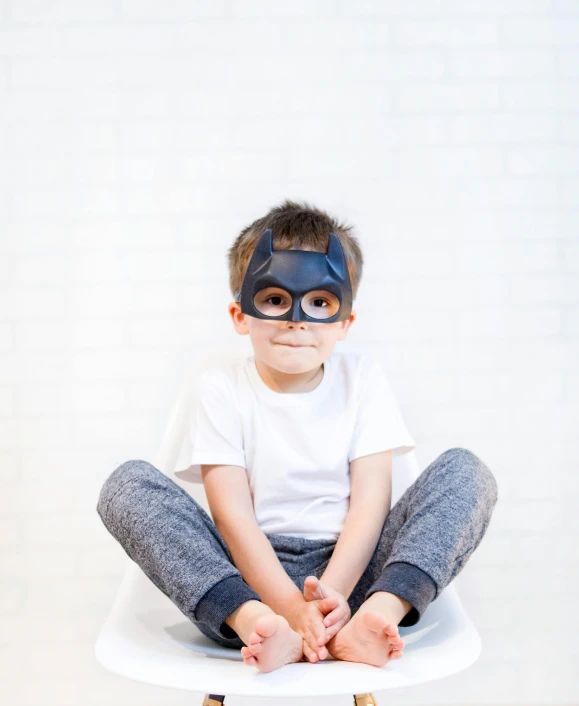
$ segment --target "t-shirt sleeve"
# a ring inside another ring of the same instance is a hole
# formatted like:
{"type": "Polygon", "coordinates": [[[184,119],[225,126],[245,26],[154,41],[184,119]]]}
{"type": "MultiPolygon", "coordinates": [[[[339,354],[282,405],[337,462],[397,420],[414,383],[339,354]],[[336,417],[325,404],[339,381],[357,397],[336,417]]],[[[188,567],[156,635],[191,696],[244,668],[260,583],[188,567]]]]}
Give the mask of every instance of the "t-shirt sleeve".
{"type": "Polygon", "coordinates": [[[191,429],[192,454],[191,465],[210,464],[237,465],[246,467],[240,416],[235,401],[233,391],[225,375],[217,370],[205,370],[199,379],[197,402],[193,415],[191,429]]]}
{"type": "Polygon", "coordinates": [[[353,435],[351,440],[348,457],[349,462],[359,457],[392,449],[393,456],[398,456],[413,450],[416,446],[415,442],[407,428],[398,404],[390,384],[381,366],[377,361],[372,360],[366,379],[362,383],[353,435]]]}

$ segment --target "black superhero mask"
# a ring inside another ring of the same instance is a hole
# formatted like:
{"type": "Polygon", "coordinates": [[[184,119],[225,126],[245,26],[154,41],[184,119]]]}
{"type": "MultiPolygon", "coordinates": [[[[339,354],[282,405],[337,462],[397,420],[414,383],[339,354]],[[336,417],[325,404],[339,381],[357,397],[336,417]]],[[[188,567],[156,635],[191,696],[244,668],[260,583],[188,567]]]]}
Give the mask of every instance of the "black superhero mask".
{"type": "Polygon", "coordinates": [[[329,323],[350,319],[352,305],[352,289],[344,252],[339,239],[334,232],[330,233],[327,253],[302,250],[273,250],[272,229],[267,229],[258,241],[249,263],[240,291],[235,292],[235,301],[241,302],[241,312],[260,319],[292,321],[307,321],[319,323],[329,323]]]}

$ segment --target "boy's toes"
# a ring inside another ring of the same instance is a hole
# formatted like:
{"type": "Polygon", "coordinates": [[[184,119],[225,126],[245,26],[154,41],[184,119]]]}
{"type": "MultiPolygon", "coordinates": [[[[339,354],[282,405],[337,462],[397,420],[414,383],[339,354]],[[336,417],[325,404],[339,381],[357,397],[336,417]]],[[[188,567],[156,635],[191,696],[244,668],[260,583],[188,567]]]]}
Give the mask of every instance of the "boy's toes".
{"type": "Polygon", "coordinates": [[[401,641],[403,644],[403,641],[398,631],[398,626],[393,623],[388,623],[383,626],[383,631],[386,637],[391,644],[392,645],[400,646],[401,641]]]}
{"type": "Polygon", "coordinates": [[[248,656],[254,655],[259,653],[263,648],[263,646],[261,642],[253,644],[252,644],[245,646],[246,651],[248,656]]]}
{"type": "Polygon", "coordinates": [[[262,643],[263,639],[263,636],[254,631],[250,636],[249,639],[249,645],[260,643],[262,643]]]}
{"type": "Polygon", "coordinates": [[[399,634],[397,635],[392,635],[388,634],[385,630],[387,638],[390,643],[392,647],[396,647],[398,649],[402,649],[404,646],[404,641],[399,634]]]}
{"type": "Polygon", "coordinates": [[[278,627],[278,623],[277,618],[282,617],[275,614],[266,614],[259,617],[256,621],[254,627],[254,632],[250,637],[250,643],[254,642],[253,638],[256,636],[260,642],[265,637],[269,637],[275,633],[278,627]]]}

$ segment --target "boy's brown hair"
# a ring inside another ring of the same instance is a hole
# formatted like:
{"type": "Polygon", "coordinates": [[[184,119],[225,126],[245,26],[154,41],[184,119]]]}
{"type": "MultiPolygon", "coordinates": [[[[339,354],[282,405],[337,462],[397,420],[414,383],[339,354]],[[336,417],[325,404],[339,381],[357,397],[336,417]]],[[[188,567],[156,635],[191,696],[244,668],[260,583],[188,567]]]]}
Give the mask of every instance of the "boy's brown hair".
{"type": "Polygon", "coordinates": [[[358,240],[351,232],[354,227],[339,222],[322,210],[316,208],[303,201],[300,203],[287,199],[279,206],[273,207],[265,216],[258,219],[242,230],[228,251],[229,279],[230,290],[234,298],[241,289],[248,265],[258,240],[269,227],[272,231],[273,250],[302,249],[306,247],[318,252],[327,253],[330,232],[334,232],[339,239],[344,251],[352,288],[352,301],[356,297],[363,270],[364,260],[358,240]]]}

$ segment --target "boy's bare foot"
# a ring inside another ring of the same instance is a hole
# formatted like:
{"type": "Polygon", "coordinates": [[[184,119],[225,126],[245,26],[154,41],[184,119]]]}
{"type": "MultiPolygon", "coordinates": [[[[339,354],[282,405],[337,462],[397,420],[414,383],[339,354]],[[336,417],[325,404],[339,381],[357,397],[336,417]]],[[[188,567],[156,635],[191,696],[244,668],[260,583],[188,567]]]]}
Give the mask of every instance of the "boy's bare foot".
{"type": "Polygon", "coordinates": [[[333,637],[326,644],[329,653],[336,659],[347,661],[362,662],[375,666],[382,667],[391,659],[400,659],[405,644],[398,631],[398,624],[411,608],[411,604],[398,596],[387,592],[375,592],[360,608],[347,624],[333,637]]]}
{"type": "Polygon", "coordinates": [[[354,662],[361,662],[382,668],[390,659],[399,659],[403,653],[404,642],[399,634],[397,625],[393,622],[389,622],[385,615],[375,610],[369,610],[362,612],[358,611],[346,625],[332,638],[326,644],[328,651],[335,659],[354,662]]]}
{"type": "Polygon", "coordinates": [[[282,616],[273,613],[269,615],[262,615],[255,620],[253,632],[249,635],[249,642],[241,650],[245,664],[256,666],[260,672],[269,672],[289,663],[301,661],[303,656],[303,638],[289,626],[288,621],[282,616]]]}
{"type": "Polygon", "coordinates": [[[256,667],[261,672],[269,672],[289,663],[301,661],[303,656],[303,638],[289,626],[288,622],[284,617],[277,614],[262,602],[256,601],[247,601],[225,621],[238,633],[242,641],[246,643],[241,649],[245,664],[256,667]]]}

